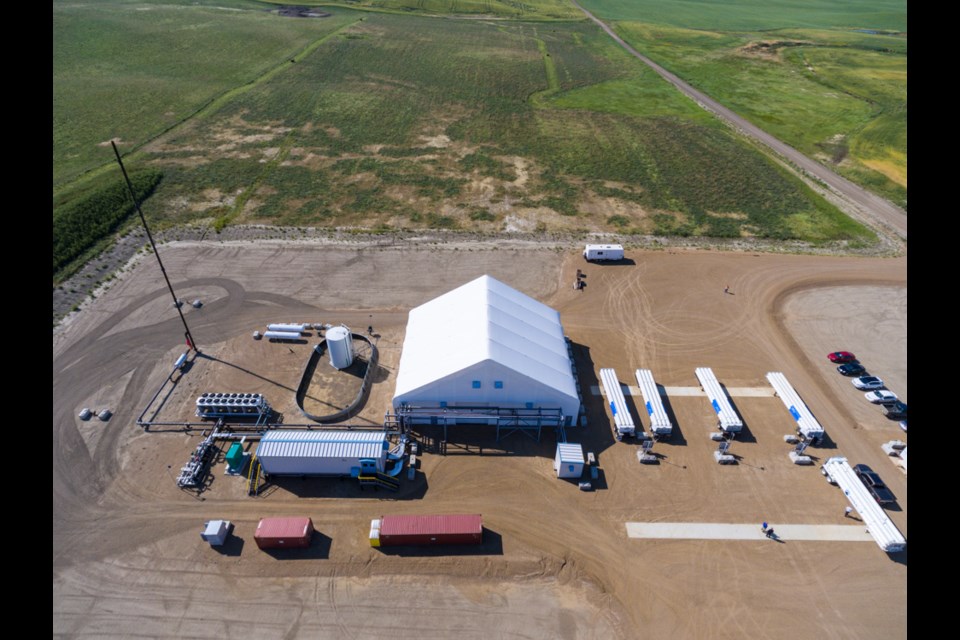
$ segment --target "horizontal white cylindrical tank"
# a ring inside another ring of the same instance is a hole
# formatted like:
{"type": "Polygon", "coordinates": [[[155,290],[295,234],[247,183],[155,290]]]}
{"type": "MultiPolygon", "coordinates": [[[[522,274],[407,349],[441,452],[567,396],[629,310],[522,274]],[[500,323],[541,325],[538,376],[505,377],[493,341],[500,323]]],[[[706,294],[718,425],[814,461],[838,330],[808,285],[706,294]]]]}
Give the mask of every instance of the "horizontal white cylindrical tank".
{"type": "Polygon", "coordinates": [[[183,352],[175,362],[175,369],[179,369],[183,367],[186,361],[188,356],[188,352],[183,352]]]}
{"type": "Polygon", "coordinates": [[[267,339],[286,340],[297,340],[302,338],[299,332],[287,331],[268,331],[263,334],[267,339]]]}
{"type": "Polygon", "coordinates": [[[79,415],[80,419],[84,420],[88,420],[91,417],[92,413],[90,409],[85,407],[80,411],[79,415]]]}
{"type": "Polygon", "coordinates": [[[305,324],[283,323],[276,323],[267,325],[267,331],[292,332],[302,333],[306,328],[305,324]]]}
{"type": "Polygon", "coordinates": [[[354,358],[352,333],[347,327],[342,326],[330,328],[327,332],[326,337],[331,365],[337,369],[343,369],[349,367],[352,363],[354,358]]]}

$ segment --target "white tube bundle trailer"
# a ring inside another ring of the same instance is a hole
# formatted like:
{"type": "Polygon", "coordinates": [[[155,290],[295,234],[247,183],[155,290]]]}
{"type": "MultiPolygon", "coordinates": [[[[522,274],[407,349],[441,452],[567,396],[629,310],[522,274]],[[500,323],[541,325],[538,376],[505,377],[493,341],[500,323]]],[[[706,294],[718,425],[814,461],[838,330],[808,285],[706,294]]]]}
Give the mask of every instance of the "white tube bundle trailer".
{"type": "Polygon", "coordinates": [[[268,331],[287,332],[295,332],[299,334],[306,330],[306,325],[299,323],[276,323],[272,324],[268,324],[267,329],[268,331]]]}
{"type": "Polygon", "coordinates": [[[635,426],[629,411],[619,382],[613,368],[601,368],[600,375],[602,386],[613,416],[617,439],[621,440],[624,436],[635,436],[635,426]]]}
{"type": "Polygon", "coordinates": [[[836,456],[828,459],[823,463],[822,472],[842,490],[853,508],[862,519],[868,531],[881,549],[888,553],[901,552],[906,546],[906,541],[900,532],[855,473],[845,457],[836,456]]]}
{"type": "Polygon", "coordinates": [[[823,427],[819,424],[793,387],[787,380],[784,374],[780,372],[770,372],[765,375],[778,396],[796,421],[798,432],[815,445],[819,445],[825,434],[823,427]]]}
{"type": "Polygon", "coordinates": [[[652,434],[659,436],[668,437],[672,431],[672,425],[666,412],[658,389],[653,377],[651,370],[643,369],[637,369],[635,373],[638,385],[642,394],[651,423],[650,428],[652,434]]]}
{"type": "Polygon", "coordinates": [[[302,335],[298,332],[268,331],[267,331],[262,335],[269,340],[300,340],[302,335]]]}
{"type": "Polygon", "coordinates": [[[743,422],[732,406],[726,394],[723,390],[719,382],[710,368],[698,368],[694,371],[701,385],[717,415],[719,428],[726,433],[737,433],[742,430],[743,422]]]}

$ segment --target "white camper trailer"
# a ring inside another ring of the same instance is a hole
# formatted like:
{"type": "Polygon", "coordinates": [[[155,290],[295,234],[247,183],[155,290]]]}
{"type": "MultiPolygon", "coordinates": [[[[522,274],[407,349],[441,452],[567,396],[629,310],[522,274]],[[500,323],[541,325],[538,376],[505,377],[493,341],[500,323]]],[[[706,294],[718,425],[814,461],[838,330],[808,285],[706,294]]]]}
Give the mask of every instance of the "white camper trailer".
{"type": "Polygon", "coordinates": [[[616,244],[591,244],[586,246],[583,253],[584,257],[587,261],[611,261],[622,260],[624,257],[624,251],[622,245],[616,244]]]}

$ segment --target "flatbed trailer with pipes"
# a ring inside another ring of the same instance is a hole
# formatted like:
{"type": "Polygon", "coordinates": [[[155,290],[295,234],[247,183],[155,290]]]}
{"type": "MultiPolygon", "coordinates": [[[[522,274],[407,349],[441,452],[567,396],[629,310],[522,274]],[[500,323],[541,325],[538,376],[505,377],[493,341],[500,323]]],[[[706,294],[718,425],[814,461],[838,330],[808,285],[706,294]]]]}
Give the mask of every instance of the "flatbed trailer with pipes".
{"type": "Polygon", "coordinates": [[[787,380],[784,374],[780,372],[770,372],[765,375],[776,393],[796,421],[797,431],[812,444],[819,445],[825,434],[824,429],[815,418],[793,387],[787,380]]]}
{"type": "Polygon", "coordinates": [[[635,435],[636,429],[625,400],[620,383],[617,378],[615,370],[611,368],[601,368],[599,372],[603,389],[613,416],[617,441],[626,436],[631,437],[635,435]]]}
{"type": "Polygon", "coordinates": [[[862,519],[868,531],[883,551],[890,553],[902,551],[907,546],[903,536],[854,471],[844,456],[834,456],[824,462],[821,471],[829,480],[841,489],[852,507],[862,519]]]}
{"type": "Polygon", "coordinates": [[[672,425],[666,412],[660,393],[652,375],[652,371],[647,369],[637,369],[635,373],[638,385],[644,400],[647,411],[651,421],[650,430],[653,435],[661,437],[669,437],[672,432],[672,425]]]}
{"type": "Polygon", "coordinates": [[[713,372],[711,368],[702,367],[695,370],[696,375],[713,408],[717,415],[719,429],[726,433],[737,433],[741,431],[743,426],[742,420],[733,408],[727,396],[713,372]]]}

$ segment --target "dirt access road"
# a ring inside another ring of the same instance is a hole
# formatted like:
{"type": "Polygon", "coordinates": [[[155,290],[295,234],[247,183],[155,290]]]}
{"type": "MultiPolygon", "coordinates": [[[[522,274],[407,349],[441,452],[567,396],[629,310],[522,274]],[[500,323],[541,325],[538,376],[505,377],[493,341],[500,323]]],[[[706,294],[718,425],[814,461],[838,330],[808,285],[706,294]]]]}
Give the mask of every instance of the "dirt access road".
{"type": "Polygon", "coordinates": [[[518,433],[494,444],[491,433],[471,430],[454,437],[448,455],[424,454],[416,478],[396,493],[361,491],[352,482],[320,479],[278,481],[254,499],[217,464],[209,487],[199,495],[178,491],[172,478],[201,438],[178,430],[144,433],[133,423],[182,350],[182,328],[154,263],[145,260],[55,334],[53,365],[53,628],[55,637],[209,637],[240,634],[261,638],[366,638],[402,632],[428,638],[732,638],[757,637],[888,639],[906,636],[906,553],[890,558],[871,542],[801,542],[629,539],[625,522],[844,524],[844,498],[813,469],[790,465],[782,436],[794,427],[780,400],[767,396],[733,398],[748,427],[732,447],[741,463],[727,468],[712,460],[714,416],[704,396],[667,397],[677,425],[672,441],[657,444],[661,465],[638,465],[634,443],[614,441],[604,399],[591,393],[599,367],[613,367],[624,384],[632,384],[633,368],[649,367],[664,387],[695,387],[694,367],[710,365],[727,388],[764,388],[766,371],[783,371],[826,428],[830,441],[814,456],[844,455],[877,469],[900,500],[890,516],[906,536],[907,479],[882,455],[880,443],[905,435],[834,371],[824,354],[846,348],[906,395],[906,259],[820,257],[703,251],[628,251],[626,265],[585,265],[578,251],[491,243],[461,245],[334,246],[305,243],[181,243],[160,247],[179,296],[206,302],[200,309],[187,308],[187,319],[203,353],[165,401],[163,416],[186,415],[198,390],[261,391],[294,422],[293,389],[312,345],[272,345],[249,338],[268,321],[344,322],[355,328],[374,325],[382,362],[368,404],[353,424],[381,421],[393,391],[408,310],[485,272],[557,309],[573,343],[588,410],[588,427],[568,430],[569,439],[596,453],[602,473],[597,491],[586,493],[553,474],[554,435],[546,432],[539,443],[518,433]],[[482,513],[488,532],[480,549],[384,552],[368,547],[369,519],[385,513],[482,513]],[[318,531],[309,552],[261,553],[252,538],[259,517],[310,515],[318,531]],[[236,534],[224,550],[212,550],[198,536],[205,519],[233,520],[236,534]],[[112,420],[83,422],[75,416],[83,406],[113,408],[112,420]],[[587,273],[585,290],[572,289],[577,267],[587,273]]]}
{"type": "Polygon", "coordinates": [[[763,144],[805,174],[826,185],[841,198],[844,204],[841,208],[858,219],[866,219],[878,222],[902,238],[907,239],[907,214],[903,209],[849,181],[766,132],[684,81],[634,49],[621,38],[607,25],[581,6],[575,0],[571,0],[587,17],[598,25],[613,39],[632,55],[648,65],[662,77],[701,106],[729,124],[742,133],[763,144]]]}

